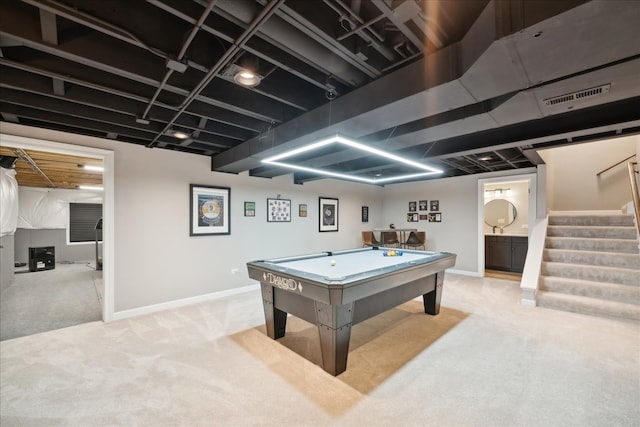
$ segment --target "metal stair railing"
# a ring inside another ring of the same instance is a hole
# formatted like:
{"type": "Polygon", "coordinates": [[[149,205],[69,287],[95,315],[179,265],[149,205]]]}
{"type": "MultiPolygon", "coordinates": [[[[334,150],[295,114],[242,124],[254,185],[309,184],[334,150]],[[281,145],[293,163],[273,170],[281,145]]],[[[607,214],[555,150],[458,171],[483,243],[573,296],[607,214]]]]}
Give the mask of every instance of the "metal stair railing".
{"type": "Polygon", "coordinates": [[[629,176],[631,186],[634,208],[635,212],[636,224],[639,235],[640,235],[640,192],[638,182],[638,177],[639,173],[636,169],[638,162],[628,162],[628,166],[629,176]]]}

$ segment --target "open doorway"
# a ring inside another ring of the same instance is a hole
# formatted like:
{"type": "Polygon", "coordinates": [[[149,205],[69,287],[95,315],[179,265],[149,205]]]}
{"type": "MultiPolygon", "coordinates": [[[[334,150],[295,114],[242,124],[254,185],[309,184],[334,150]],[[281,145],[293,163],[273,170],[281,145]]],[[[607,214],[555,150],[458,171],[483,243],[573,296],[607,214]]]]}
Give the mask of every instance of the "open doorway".
{"type": "MultiPolygon", "coordinates": [[[[112,151],[95,148],[66,144],[43,140],[1,134],[0,139],[3,149],[10,148],[14,150],[43,152],[63,157],[68,156],[87,159],[93,159],[95,164],[99,164],[103,166],[101,199],[102,207],[102,236],[103,242],[100,249],[100,260],[94,259],[98,254],[95,241],[86,242],[85,247],[89,249],[90,256],[87,265],[72,265],[68,263],[61,265],[56,273],[67,278],[72,276],[64,276],[63,270],[69,271],[75,269],[77,274],[99,282],[101,294],[98,300],[98,308],[99,312],[96,320],[110,321],[113,317],[113,192],[113,171],[114,155],[112,151]],[[102,262],[102,270],[97,269],[97,261],[102,262]]],[[[70,293],[68,310],[78,310],[78,305],[74,307],[75,297],[70,293]]],[[[51,300],[50,295],[44,297],[40,304],[46,305],[51,300]]],[[[43,274],[37,278],[39,282],[45,282],[50,279],[43,274]]],[[[65,248],[71,247],[71,251],[80,250],[67,244],[65,248]]],[[[68,243],[68,228],[66,242],[68,243]]],[[[40,273],[52,273],[53,271],[44,272],[40,273]]],[[[68,221],[68,217],[64,220],[68,221]]]]}
{"type": "Polygon", "coordinates": [[[529,231],[535,222],[536,204],[536,174],[525,174],[496,178],[482,179],[478,181],[478,207],[479,257],[478,262],[480,274],[513,280],[519,280],[523,270],[528,249],[529,231]]]}

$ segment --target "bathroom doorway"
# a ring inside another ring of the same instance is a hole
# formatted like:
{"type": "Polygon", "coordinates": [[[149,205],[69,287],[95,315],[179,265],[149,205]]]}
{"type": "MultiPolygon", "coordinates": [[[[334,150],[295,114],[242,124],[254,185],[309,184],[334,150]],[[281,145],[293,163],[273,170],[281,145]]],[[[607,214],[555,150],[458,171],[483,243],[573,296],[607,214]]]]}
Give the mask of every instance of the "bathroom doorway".
{"type": "Polygon", "coordinates": [[[478,203],[479,257],[478,262],[480,274],[513,280],[520,280],[528,248],[529,231],[533,226],[536,211],[535,200],[536,191],[535,182],[536,174],[527,174],[496,178],[482,179],[478,181],[478,203]]]}

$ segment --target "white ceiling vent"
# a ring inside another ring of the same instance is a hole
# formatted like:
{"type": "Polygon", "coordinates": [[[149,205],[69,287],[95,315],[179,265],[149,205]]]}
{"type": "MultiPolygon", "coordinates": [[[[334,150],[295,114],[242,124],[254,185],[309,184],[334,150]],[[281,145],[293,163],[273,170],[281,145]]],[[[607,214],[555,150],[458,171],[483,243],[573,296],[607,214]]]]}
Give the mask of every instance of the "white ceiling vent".
{"type": "Polygon", "coordinates": [[[567,103],[579,101],[584,99],[602,95],[608,93],[610,89],[610,84],[606,84],[597,87],[586,89],[563,95],[551,98],[546,99],[543,101],[545,106],[552,106],[567,103]]]}

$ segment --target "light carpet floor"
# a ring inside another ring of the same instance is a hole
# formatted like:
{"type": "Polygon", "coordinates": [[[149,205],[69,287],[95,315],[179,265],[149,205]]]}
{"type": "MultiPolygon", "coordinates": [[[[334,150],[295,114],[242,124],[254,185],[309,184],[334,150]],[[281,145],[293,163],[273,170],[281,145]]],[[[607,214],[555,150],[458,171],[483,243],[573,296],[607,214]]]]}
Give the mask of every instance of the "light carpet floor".
{"type": "Polygon", "coordinates": [[[489,278],[475,278],[446,274],[441,312],[437,317],[421,314],[421,301],[411,301],[354,327],[346,372],[334,378],[318,367],[318,340],[313,326],[290,316],[286,337],[275,342],[265,335],[262,305],[259,290],[174,310],[108,323],[96,322],[0,342],[0,425],[9,426],[492,426],[640,426],[640,324],[520,306],[518,282],[489,278]]]}
{"type": "Polygon", "coordinates": [[[78,262],[74,263],[56,263],[55,269],[31,272],[25,267],[24,272],[15,275],[14,283],[0,294],[0,340],[15,338],[94,321],[102,319],[102,304],[99,286],[102,281],[102,272],[97,270],[88,262],[78,262]]]}

